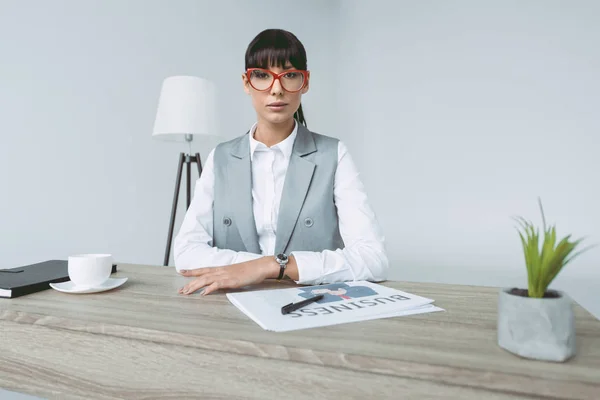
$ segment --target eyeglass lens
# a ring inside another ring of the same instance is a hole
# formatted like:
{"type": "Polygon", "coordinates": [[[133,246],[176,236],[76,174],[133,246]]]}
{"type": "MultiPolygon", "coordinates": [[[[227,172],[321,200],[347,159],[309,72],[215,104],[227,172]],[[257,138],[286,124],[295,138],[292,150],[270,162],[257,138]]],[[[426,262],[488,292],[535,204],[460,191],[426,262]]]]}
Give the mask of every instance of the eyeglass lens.
{"type": "MultiPolygon", "coordinates": [[[[266,90],[273,84],[274,78],[270,73],[262,70],[252,70],[250,77],[250,84],[257,90],[266,90]]],[[[289,72],[280,77],[280,81],[283,88],[288,91],[298,91],[304,83],[304,75],[299,72],[289,72]]]]}

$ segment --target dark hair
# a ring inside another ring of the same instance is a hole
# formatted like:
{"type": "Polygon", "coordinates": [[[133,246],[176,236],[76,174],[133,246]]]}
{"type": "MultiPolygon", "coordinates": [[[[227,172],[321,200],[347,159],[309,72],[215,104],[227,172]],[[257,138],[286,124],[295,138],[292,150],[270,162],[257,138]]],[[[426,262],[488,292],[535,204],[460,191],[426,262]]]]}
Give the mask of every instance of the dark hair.
{"type": "MultiPolygon", "coordinates": [[[[245,69],[252,68],[268,68],[273,66],[285,68],[285,64],[289,61],[295,69],[307,70],[307,60],[305,48],[296,36],[290,32],[279,29],[268,29],[259,33],[251,42],[246,50],[245,59],[245,69]]],[[[307,126],[301,104],[293,117],[300,123],[307,126]]]]}

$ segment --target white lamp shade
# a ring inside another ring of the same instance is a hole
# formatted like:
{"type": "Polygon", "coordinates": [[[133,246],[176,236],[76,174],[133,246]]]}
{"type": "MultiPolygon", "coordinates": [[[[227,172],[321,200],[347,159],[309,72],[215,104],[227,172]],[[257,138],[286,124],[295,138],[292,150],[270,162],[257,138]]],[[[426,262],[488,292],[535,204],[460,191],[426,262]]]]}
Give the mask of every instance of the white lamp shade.
{"type": "Polygon", "coordinates": [[[185,135],[218,135],[216,123],[216,92],[215,85],[209,80],[193,76],[173,76],[165,79],[162,85],[153,132],[153,136],[168,140],[180,140],[185,139],[185,135]]]}

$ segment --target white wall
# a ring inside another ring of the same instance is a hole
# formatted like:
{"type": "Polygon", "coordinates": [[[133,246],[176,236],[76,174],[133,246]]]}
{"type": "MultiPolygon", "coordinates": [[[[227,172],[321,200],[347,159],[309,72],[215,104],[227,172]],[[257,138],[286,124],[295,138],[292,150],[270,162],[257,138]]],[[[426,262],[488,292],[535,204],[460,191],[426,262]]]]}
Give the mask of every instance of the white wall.
{"type": "MultiPolygon", "coordinates": [[[[263,0],[258,4],[246,1],[162,1],[158,0],[36,1],[0,0],[0,181],[2,188],[0,199],[0,268],[54,258],[63,258],[77,252],[111,252],[119,261],[161,265],[163,258],[179,151],[187,151],[187,145],[161,142],[151,137],[160,87],[165,76],[180,74],[200,75],[214,80],[219,88],[220,125],[225,140],[243,134],[255,120],[254,111],[240,84],[247,44],[262,30],[275,27],[289,29],[297,35],[307,48],[309,67],[315,70],[312,81],[315,87],[304,98],[309,125],[316,130],[331,131],[336,119],[324,112],[336,88],[332,76],[334,41],[326,40],[337,31],[336,2],[305,1],[291,13],[287,2],[263,0]]],[[[204,159],[217,141],[193,144],[204,159]]],[[[177,229],[183,216],[185,193],[182,189],[177,229]]]]}
{"type": "MultiPolygon", "coordinates": [[[[339,94],[342,109],[347,109],[343,135],[355,157],[388,240],[388,248],[394,268],[392,277],[398,279],[474,284],[526,286],[524,263],[519,240],[511,216],[521,214],[537,223],[541,221],[536,196],[542,197],[547,220],[556,223],[559,235],[590,236],[588,243],[600,243],[599,135],[600,85],[600,3],[595,1],[373,1],[341,1],[342,45],[340,63],[347,68],[339,94]]],[[[564,289],[600,316],[600,246],[568,265],[555,282],[555,287],[564,289]]]]}

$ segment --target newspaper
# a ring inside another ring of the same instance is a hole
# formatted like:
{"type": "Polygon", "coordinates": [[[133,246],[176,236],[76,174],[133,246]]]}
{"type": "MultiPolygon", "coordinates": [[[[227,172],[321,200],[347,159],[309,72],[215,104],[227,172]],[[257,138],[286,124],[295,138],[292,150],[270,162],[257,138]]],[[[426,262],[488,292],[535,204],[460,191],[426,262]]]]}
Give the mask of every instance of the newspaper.
{"type": "Polygon", "coordinates": [[[366,281],[357,281],[353,282],[283,289],[228,293],[229,301],[265,330],[281,332],[311,328],[352,322],[417,314],[440,311],[444,310],[432,304],[434,300],[387,287],[366,281]],[[313,297],[322,293],[325,298],[285,315],[281,311],[282,306],[313,297]]]}

